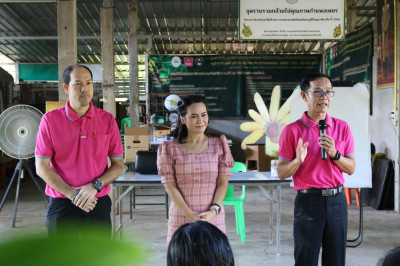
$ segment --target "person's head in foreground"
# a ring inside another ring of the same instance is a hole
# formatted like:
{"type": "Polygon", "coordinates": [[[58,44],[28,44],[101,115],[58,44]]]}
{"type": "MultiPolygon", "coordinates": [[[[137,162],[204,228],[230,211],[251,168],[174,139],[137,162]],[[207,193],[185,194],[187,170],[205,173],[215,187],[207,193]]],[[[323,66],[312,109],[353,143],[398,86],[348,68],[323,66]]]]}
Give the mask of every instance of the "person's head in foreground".
{"type": "Polygon", "coordinates": [[[400,265],[400,246],[389,251],[383,258],[378,261],[377,266],[396,266],[400,265]]]}
{"type": "Polygon", "coordinates": [[[184,224],[175,232],[169,244],[167,254],[167,266],[205,266],[209,265],[228,266],[234,266],[234,259],[232,249],[226,235],[215,226],[207,222],[201,221],[196,221],[196,222],[184,224]]]}

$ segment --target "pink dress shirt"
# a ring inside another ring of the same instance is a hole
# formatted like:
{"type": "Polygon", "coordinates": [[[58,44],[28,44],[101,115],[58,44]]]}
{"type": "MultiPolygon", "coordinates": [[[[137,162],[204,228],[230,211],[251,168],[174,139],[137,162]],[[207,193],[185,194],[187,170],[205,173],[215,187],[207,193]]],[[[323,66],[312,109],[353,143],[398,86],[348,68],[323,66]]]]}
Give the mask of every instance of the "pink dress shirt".
{"type": "MultiPolygon", "coordinates": [[[[186,203],[191,210],[197,212],[201,212],[208,211],[213,201],[217,183],[218,176],[231,176],[231,169],[234,165],[234,161],[229,148],[226,137],[223,134],[220,138],[216,137],[208,137],[208,147],[204,152],[197,154],[190,153],[183,150],[181,144],[174,140],[164,142],[158,149],[157,165],[159,174],[162,178],[162,183],[175,182],[177,187],[186,203]]],[[[168,237],[167,241],[169,242],[175,231],[183,224],[190,222],[172,201],[169,211],[168,230],[168,237]]],[[[225,215],[223,206],[221,206],[222,211],[210,222],[218,227],[221,231],[225,233],[225,215]]]]}
{"type": "MultiPolygon", "coordinates": [[[[87,113],[82,117],[76,114],[70,107],[68,101],[66,105],[44,114],[39,127],[36,144],[35,157],[51,159],[50,166],[66,183],[72,186],[77,187],[84,185],[91,182],[103,174],[108,167],[107,156],[114,157],[123,157],[123,150],[120,133],[114,117],[109,113],[101,109],[95,107],[90,102],[90,107],[87,113]]],[[[67,197],[48,185],[46,185],[46,194],[51,197],[58,198],[65,198],[67,197]]],[[[110,190],[110,184],[102,188],[101,192],[97,193],[95,197],[101,197],[108,194],[110,190]]]]}
{"type": "MultiPolygon", "coordinates": [[[[303,138],[303,143],[308,142],[307,155],[305,159],[293,176],[294,190],[299,190],[313,188],[329,188],[338,186],[344,184],[344,178],[341,171],[330,159],[324,160],[321,157],[321,149],[318,144],[319,132],[319,125],[308,117],[307,112],[303,113],[302,118],[286,126],[282,132],[279,143],[279,159],[288,161],[292,161],[296,156],[296,149],[299,138],[303,138]]],[[[335,140],[335,148],[340,152],[342,156],[349,156],[354,155],[354,140],[349,126],[345,121],[331,117],[327,113],[326,118],[327,129],[325,133],[335,140]]]]}

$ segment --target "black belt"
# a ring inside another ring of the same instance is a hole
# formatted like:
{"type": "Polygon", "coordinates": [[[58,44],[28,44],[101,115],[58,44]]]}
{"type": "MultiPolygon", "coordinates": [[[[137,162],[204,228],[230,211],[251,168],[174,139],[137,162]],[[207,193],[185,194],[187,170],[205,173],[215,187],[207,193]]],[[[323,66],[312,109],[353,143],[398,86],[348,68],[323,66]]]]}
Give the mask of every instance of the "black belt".
{"type": "Polygon", "coordinates": [[[298,190],[299,195],[300,194],[320,194],[323,196],[333,196],[340,193],[344,191],[344,189],[343,185],[340,185],[340,186],[332,188],[321,189],[313,188],[310,189],[298,190]]]}

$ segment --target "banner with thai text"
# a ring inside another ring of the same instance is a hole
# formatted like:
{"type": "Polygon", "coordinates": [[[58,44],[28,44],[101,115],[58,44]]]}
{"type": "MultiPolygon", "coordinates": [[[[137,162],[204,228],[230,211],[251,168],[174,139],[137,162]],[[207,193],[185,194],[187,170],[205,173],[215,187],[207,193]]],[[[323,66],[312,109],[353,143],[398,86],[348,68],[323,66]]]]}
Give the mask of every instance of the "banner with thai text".
{"type": "Polygon", "coordinates": [[[336,1],[328,0],[240,0],[239,13],[239,39],[246,40],[340,40],[345,38],[345,0],[336,1]]]}

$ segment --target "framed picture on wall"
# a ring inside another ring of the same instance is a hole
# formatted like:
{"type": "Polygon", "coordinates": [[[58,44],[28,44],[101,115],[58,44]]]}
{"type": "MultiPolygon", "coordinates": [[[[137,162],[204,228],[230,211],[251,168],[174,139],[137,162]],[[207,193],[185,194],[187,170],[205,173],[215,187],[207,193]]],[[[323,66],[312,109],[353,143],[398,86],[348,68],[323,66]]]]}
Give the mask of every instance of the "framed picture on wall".
{"type": "Polygon", "coordinates": [[[377,0],[377,27],[378,31],[377,40],[377,89],[393,87],[394,85],[395,54],[395,17],[394,0],[377,0]]]}

